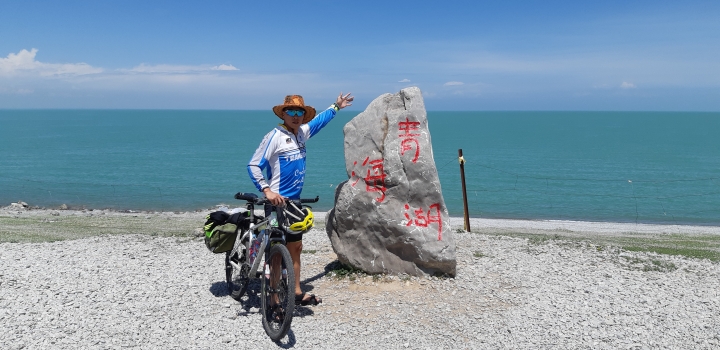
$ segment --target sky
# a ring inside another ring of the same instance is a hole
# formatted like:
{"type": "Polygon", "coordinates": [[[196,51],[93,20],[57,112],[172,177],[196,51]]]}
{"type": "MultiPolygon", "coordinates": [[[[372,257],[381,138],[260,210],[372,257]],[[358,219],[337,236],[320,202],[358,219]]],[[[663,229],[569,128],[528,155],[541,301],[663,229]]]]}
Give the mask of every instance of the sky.
{"type": "Polygon", "coordinates": [[[720,1],[552,1],[204,1],[95,1],[22,1],[0,0],[0,108],[267,109],[281,103],[286,94],[302,94],[308,104],[324,109],[341,92],[350,92],[357,97],[352,109],[361,110],[382,93],[394,93],[409,85],[421,88],[427,110],[529,110],[720,111],[720,1]]]}

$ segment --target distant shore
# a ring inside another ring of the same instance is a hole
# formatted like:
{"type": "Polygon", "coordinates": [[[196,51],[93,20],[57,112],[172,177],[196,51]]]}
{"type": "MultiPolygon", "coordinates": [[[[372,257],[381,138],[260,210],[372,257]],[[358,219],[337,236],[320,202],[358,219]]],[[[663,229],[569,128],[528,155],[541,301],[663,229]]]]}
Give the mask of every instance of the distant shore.
{"type": "MultiPolygon", "coordinates": [[[[508,219],[474,218],[470,217],[471,232],[478,231],[482,232],[495,229],[518,231],[536,230],[584,233],[606,235],[629,234],[651,234],[720,235],[720,226],[706,225],[674,224],[659,224],[637,223],[560,220],[526,219],[508,219]]],[[[14,203],[4,207],[0,207],[0,215],[23,214],[34,216],[43,216],[53,214],[57,216],[91,214],[105,215],[109,214],[118,215],[177,215],[185,217],[203,216],[224,206],[219,204],[217,207],[191,211],[115,210],[111,209],[55,209],[24,206],[18,203],[14,203]]],[[[449,217],[452,229],[462,229],[464,225],[464,219],[460,217],[449,217]]],[[[315,222],[324,224],[327,211],[315,211],[315,222]]]]}

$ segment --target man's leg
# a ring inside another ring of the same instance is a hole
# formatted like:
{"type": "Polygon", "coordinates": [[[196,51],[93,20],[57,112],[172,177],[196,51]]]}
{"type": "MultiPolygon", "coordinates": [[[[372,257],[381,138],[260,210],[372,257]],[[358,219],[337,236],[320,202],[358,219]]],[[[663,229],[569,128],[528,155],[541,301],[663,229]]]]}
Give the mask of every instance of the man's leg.
{"type": "MultiPolygon", "coordinates": [[[[290,253],[291,257],[293,261],[294,268],[296,281],[295,286],[295,290],[296,296],[303,294],[301,290],[300,283],[301,278],[300,275],[301,266],[302,240],[292,242],[287,242],[286,245],[290,253]]],[[[311,294],[306,294],[303,299],[303,301],[311,301],[313,297],[311,294]]],[[[315,302],[311,302],[311,304],[316,304],[322,302],[322,299],[315,297],[315,302]]]]}
{"type": "Polygon", "coordinates": [[[295,291],[296,295],[302,294],[300,283],[301,258],[302,246],[302,240],[294,242],[287,242],[286,245],[290,253],[293,262],[293,266],[295,275],[295,291]]]}

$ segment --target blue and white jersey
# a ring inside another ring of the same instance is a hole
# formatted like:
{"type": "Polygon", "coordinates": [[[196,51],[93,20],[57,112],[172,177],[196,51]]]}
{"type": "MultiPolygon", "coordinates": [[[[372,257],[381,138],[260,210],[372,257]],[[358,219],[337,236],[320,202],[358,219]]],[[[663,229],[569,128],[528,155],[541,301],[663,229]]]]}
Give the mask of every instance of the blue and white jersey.
{"type": "Polygon", "coordinates": [[[299,127],[297,137],[285,128],[282,124],[266,134],[247,166],[250,177],[257,189],[261,191],[268,186],[274,192],[291,199],[299,199],[302,191],[306,166],[306,155],[305,142],[319,131],[333,119],[337,111],[331,107],[319,114],[309,122],[299,127]],[[262,175],[265,170],[266,176],[262,175]]]}

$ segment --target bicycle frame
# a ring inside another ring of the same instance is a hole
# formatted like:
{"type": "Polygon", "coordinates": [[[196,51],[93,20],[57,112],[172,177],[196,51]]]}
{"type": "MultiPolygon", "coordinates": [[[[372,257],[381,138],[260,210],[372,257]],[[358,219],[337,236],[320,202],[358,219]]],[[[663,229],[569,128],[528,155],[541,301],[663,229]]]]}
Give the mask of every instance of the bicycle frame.
{"type": "MultiPolygon", "coordinates": [[[[251,276],[255,276],[265,253],[273,242],[280,242],[285,245],[285,241],[284,234],[282,238],[271,238],[271,232],[277,232],[281,231],[274,228],[267,228],[269,220],[265,220],[259,225],[255,227],[248,230],[248,233],[252,231],[262,232],[263,238],[256,257],[250,270],[249,275],[251,276]]],[[[251,243],[248,239],[248,245],[251,243]]],[[[259,233],[255,236],[258,237],[259,233]]]]}
{"type": "MultiPolygon", "coordinates": [[[[247,239],[252,232],[257,233],[256,238],[262,231],[263,239],[257,255],[248,275],[252,277],[256,275],[261,260],[265,253],[274,242],[279,242],[286,245],[285,231],[277,227],[270,227],[270,218],[261,217],[260,221],[256,223],[257,218],[255,214],[255,204],[259,205],[266,204],[265,200],[261,200],[254,194],[243,193],[239,192],[235,196],[236,199],[244,200],[248,201],[246,207],[250,214],[250,219],[251,225],[239,240],[236,240],[236,245],[231,252],[231,256],[236,253],[238,246],[238,242],[246,241],[245,247],[249,253],[251,240],[247,239]],[[275,235],[272,233],[278,233],[281,235],[275,235]]],[[[318,201],[319,197],[312,199],[299,199],[299,203],[313,203],[318,201]]],[[[230,261],[233,268],[240,269],[237,263],[230,261]]],[[[276,214],[279,218],[278,208],[276,208],[276,214]]]]}
{"type": "MultiPolygon", "coordinates": [[[[269,218],[262,217],[262,221],[255,223],[256,219],[254,212],[255,203],[248,201],[247,208],[250,213],[250,220],[252,223],[248,229],[239,240],[236,240],[236,244],[232,251],[231,255],[237,252],[238,242],[246,241],[245,246],[248,252],[253,241],[248,239],[251,233],[255,232],[256,239],[262,234],[263,238],[257,254],[249,272],[249,276],[255,276],[265,253],[274,242],[283,243],[281,244],[286,245],[285,234],[281,229],[270,226],[269,218]],[[280,237],[271,233],[281,233],[280,237]]],[[[231,261],[230,263],[235,269],[240,269],[240,266],[231,261]]]]}

